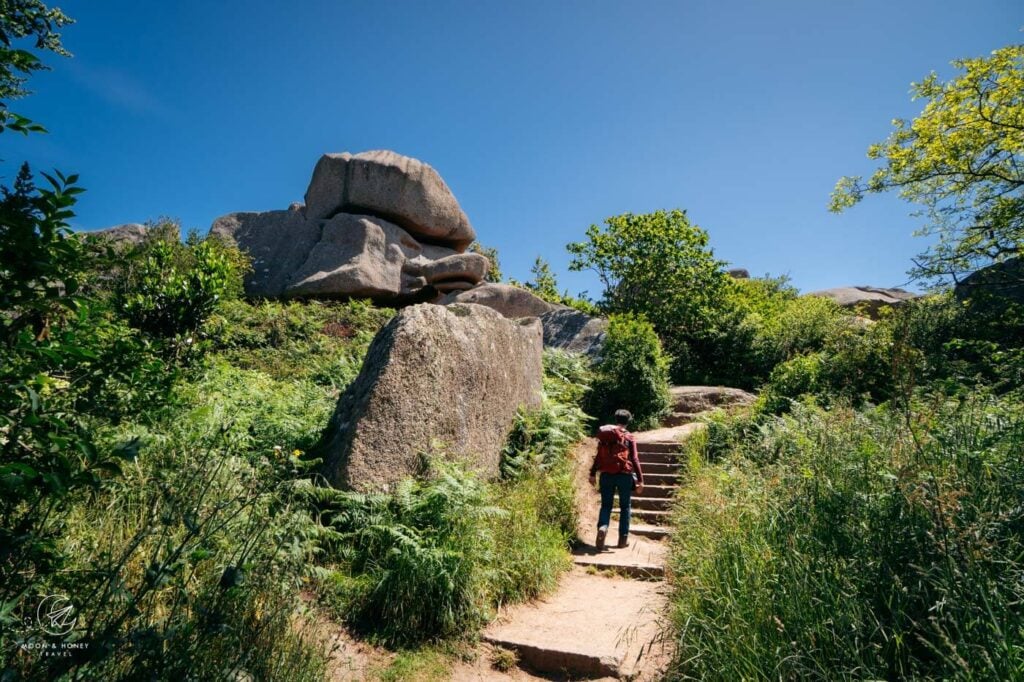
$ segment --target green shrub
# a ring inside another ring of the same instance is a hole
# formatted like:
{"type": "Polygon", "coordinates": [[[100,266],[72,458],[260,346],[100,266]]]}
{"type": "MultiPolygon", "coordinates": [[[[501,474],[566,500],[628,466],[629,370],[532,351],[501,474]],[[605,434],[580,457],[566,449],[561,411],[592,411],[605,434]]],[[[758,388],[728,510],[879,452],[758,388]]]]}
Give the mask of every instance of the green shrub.
{"type": "Polygon", "coordinates": [[[1024,593],[1019,577],[1024,549],[1021,486],[1024,481],[1024,410],[1019,403],[981,398],[954,403],[936,397],[915,404],[910,414],[883,407],[860,413],[839,405],[828,411],[798,405],[789,417],[765,420],[760,428],[725,446],[729,451],[719,462],[694,465],[689,483],[680,490],[672,552],[673,572],[678,576],[673,601],[678,653],[672,679],[1016,679],[1024,663],[1024,616],[1017,606],[1024,593]]]}
{"type": "Polygon", "coordinates": [[[406,478],[392,495],[362,495],[351,493],[323,492],[331,507],[326,517],[339,536],[333,548],[343,567],[337,572],[334,599],[342,615],[353,624],[389,644],[404,645],[433,639],[459,636],[476,630],[487,619],[487,588],[495,543],[490,519],[503,513],[489,502],[487,489],[478,479],[453,464],[432,461],[433,477],[425,482],[406,478]]]}
{"type": "Polygon", "coordinates": [[[629,409],[634,418],[632,425],[637,431],[653,428],[668,411],[670,404],[668,368],[670,361],[661,349],[661,344],[650,323],[642,318],[631,315],[612,315],[610,320],[600,358],[595,367],[595,375],[586,403],[586,411],[603,423],[610,423],[617,408],[629,409]]]}
{"type": "Polygon", "coordinates": [[[280,381],[307,380],[319,385],[341,391],[358,375],[364,355],[376,333],[394,314],[393,309],[373,307],[369,302],[353,300],[349,302],[257,302],[231,301],[220,305],[200,332],[210,345],[210,350],[239,368],[257,370],[280,381]]]}
{"type": "Polygon", "coordinates": [[[195,342],[193,335],[210,315],[219,301],[239,294],[246,262],[237,249],[212,238],[201,241],[192,236],[188,243],[181,243],[178,227],[174,222],[165,221],[153,227],[141,245],[123,254],[124,265],[116,286],[118,307],[133,326],[153,336],[170,339],[181,336],[181,344],[186,348],[195,342]]]}
{"type": "Polygon", "coordinates": [[[337,402],[337,395],[307,379],[298,379],[291,381],[275,379],[257,370],[240,369],[216,357],[210,364],[190,382],[179,388],[176,395],[181,404],[191,406],[187,416],[196,426],[197,433],[215,434],[224,429],[249,451],[259,456],[277,447],[288,453],[296,449],[306,451],[318,440],[337,402]]]}

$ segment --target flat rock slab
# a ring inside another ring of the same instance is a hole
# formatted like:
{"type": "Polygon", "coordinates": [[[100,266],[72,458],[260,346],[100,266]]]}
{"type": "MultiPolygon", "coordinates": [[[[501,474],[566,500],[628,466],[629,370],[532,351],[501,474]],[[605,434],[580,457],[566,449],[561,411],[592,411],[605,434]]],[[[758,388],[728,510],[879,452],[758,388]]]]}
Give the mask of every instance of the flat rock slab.
{"type": "Polygon", "coordinates": [[[661,630],[659,620],[665,615],[667,604],[666,586],[664,582],[642,581],[588,574],[584,569],[577,567],[563,578],[557,591],[543,600],[509,608],[484,632],[484,639],[490,643],[517,651],[521,662],[530,669],[549,674],[562,674],[571,678],[628,677],[655,679],[668,658],[658,637],[661,630]]]}
{"type": "Polygon", "coordinates": [[[631,534],[630,543],[627,548],[618,548],[614,546],[617,541],[615,534],[615,522],[612,522],[608,538],[612,545],[599,553],[593,545],[583,544],[574,551],[574,561],[577,566],[608,570],[638,578],[661,578],[664,574],[664,567],[667,554],[667,544],[631,534]]]}
{"type": "Polygon", "coordinates": [[[704,428],[704,424],[700,423],[689,423],[683,425],[635,433],[638,444],[649,443],[679,443],[684,439],[688,437],[698,430],[704,428]]]}

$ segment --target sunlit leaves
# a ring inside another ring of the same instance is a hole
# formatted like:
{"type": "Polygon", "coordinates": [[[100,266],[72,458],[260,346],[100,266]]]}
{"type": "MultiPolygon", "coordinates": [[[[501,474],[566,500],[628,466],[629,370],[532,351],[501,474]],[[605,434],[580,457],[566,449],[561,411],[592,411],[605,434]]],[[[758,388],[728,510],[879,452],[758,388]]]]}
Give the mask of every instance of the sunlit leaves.
{"type": "Polygon", "coordinates": [[[1024,45],[1013,45],[994,51],[990,57],[957,60],[953,63],[962,73],[945,83],[934,73],[912,86],[913,99],[926,101],[921,114],[911,121],[893,120],[893,131],[886,141],[869,146],[868,157],[884,162],[867,180],[858,176],[841,178],[831,196],[830,209],[837,212],[849,208],[869,193],[895,191],[904,199],[921,207],[915,214],[926,219],[918,234],[934,237],[934,244],[916,261],[915,275],[934,278],[955,276],[991,262],[1018,256],[1024,243],[1024,45]]]}

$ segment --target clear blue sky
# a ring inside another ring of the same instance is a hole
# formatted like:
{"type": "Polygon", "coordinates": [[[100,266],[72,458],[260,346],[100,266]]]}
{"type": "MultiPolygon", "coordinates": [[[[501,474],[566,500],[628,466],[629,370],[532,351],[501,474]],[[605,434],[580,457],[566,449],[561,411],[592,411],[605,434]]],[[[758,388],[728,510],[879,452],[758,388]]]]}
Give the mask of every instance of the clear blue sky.
{"type": "Polygon", "coordinates": [[[950,75],[949,61],[1024,40],[1022,0],[701,2],[540,1],[242,2],[71,0],[60,6],[78,22],[64,31],[73,60],[46,59],[55,69],[32,80],[36,94],[13,108],[48,125],[49,136],[3,136],[3,173],[9,177],[16,160],[80,173],[88,192],[81,197],[76,228],[91,229],[168,215],[204,232],[215,217],[233,211],[284,208],[301,197],[320,153],[387,148],[428,161],[446,178],[484,243],[499,248],[506,274],[525,280],[537,254],[550,260],[564,287],[599,294],[595,276],[567,273],[566,242],[580,239],[587,226],[619,213],[679,207],[709,232],[717,255],[756,274],[787,274],[804,291],[846,284],[896,285],[905,281],[910,257],[921,248],[908,207],[894,198],[873,198],[840,217],[826,212],[827,196],[839,176],[870,171],[865,147],[887,135],[891,118],[916,114],[907,86],[933,70],[950,75]]]}

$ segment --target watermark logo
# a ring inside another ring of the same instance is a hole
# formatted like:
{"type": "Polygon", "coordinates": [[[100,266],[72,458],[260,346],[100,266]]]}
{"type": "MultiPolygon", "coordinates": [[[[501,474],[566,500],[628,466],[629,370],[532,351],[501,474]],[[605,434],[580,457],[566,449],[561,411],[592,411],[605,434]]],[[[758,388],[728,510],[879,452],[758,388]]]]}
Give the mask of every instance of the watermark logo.
{"type": "Polygon", "coordinates": [[[36,617],[38,626],[46,633],[55,636],[62,636],[68,634],[75,627],[77,620],[77,615],[71,601],[65,595],[49,595],[42,600],[37,609],[36,617]]]}

